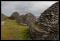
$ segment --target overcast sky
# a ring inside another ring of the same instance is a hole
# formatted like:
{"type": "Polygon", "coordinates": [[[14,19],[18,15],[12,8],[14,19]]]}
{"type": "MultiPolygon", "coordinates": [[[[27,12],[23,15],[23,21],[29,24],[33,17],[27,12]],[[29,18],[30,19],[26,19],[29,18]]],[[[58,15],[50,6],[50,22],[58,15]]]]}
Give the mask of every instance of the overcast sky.
{"type": "Polygon", "coordinates": [[[21,14],[19,15],[25,14],[29,12],[30,12],[36,16],[40,16],[42,12],[48,8],[53,4],[57,2],[58,1],[1,1],[1,12],[6,15],[9,16],[14,12],[17,11],[19,13],[21,14]]]}

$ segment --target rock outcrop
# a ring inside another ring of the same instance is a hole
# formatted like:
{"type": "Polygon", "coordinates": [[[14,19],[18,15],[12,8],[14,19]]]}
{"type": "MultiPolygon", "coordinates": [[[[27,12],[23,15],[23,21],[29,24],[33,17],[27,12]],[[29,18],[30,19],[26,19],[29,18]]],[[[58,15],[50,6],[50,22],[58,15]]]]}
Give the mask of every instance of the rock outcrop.
{"type": "Polygon", "coordinates": [[[54,4],[42,13],[40,16],[37,24],[38,24],[38,27],[35,26],[33,29],[31,26],[30,30],[32,37],[33,40],[59,40],[59,20],[58,22],[59,18],[59,2],[57,2],[54,4]]]}

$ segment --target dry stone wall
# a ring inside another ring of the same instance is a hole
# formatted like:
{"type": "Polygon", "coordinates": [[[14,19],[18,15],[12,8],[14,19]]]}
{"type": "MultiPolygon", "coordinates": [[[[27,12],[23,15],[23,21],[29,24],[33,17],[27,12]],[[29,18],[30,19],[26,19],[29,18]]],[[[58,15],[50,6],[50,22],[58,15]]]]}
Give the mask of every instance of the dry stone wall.
{"type": "Polygon", "coordinates": [[[34,27],[34,28],[32,27],[30,28],[31,35],[33,40],[59,40],[59,21],[58,20],[59,20],[59,2],[57,2],[50,7],[48,9],[44,11],[39,18],[39,20],[38,20],[38,27],[34,27]],[[35,29],[36,28],[36,29],[35,29]]]}

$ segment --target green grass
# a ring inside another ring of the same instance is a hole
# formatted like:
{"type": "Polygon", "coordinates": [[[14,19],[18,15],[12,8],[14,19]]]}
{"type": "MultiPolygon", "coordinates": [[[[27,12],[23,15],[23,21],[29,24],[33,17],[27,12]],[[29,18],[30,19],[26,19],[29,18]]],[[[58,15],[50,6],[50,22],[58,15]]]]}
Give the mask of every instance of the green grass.
{"type": "Polygon", "coordinates": [[[17,24],[15,20],[12,20],[9,19],[5,20],[5,22],[3,26],[1,26],[1,40],[26,40],[30,39],[29,31],[29,27],[27,26],[19,25],[18,22],[17,24]]]}

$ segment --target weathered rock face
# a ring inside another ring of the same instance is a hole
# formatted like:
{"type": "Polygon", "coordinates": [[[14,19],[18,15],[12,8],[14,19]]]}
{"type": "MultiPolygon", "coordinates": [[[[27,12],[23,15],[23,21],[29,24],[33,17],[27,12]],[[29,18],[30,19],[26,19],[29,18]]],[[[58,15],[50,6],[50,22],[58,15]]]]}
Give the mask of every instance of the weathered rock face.
{"type": "Polygon", "coordinates": [[[35,40],[59,40],[59,20],[58,22],[59,18],[59,2],[58,2],[54,4],[53,5],[43,12],[39,18],[38,23],[38,27],[35,27],[38,29],[32,28],[34,29],[30,29],[32,35],[32,39],[35,40]],[[41,30],[42,29],[44,30],[41,30]]]}

